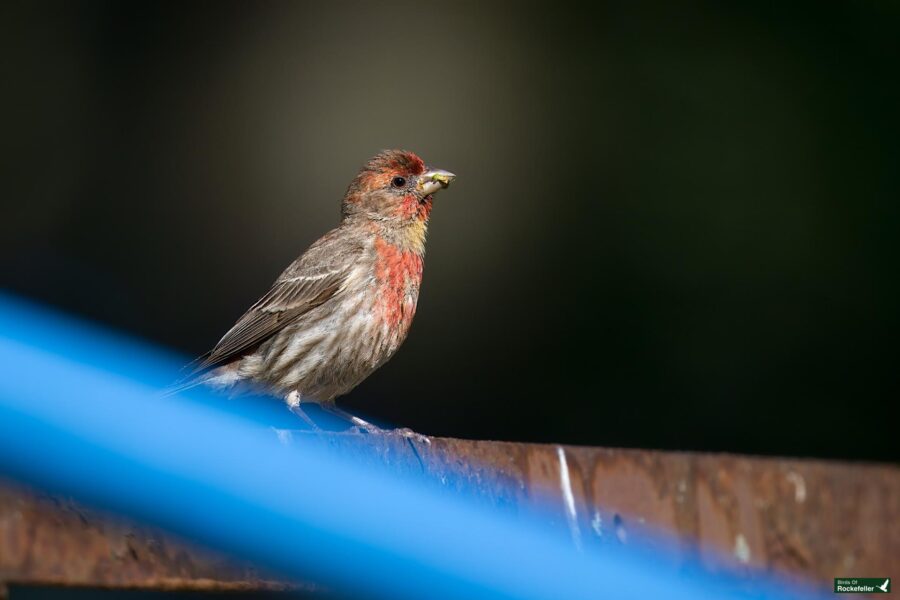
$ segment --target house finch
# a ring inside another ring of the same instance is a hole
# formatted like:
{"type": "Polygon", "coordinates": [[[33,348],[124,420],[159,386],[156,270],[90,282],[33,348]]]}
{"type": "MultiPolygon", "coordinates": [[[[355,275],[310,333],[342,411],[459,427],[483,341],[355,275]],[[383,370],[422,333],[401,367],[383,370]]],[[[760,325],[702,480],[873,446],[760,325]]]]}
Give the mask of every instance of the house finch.
{"type": "Polygon", "coordinates": [[[223,337],[214,348],[191,364],[192,372],[176,389],[183,389],[200,383],[234,392],[251,389],[281,396],[298,415],[314,425],[300,408],[301,401],[315,402],[367,429],[378,429],[334,406],[335,398],[350,391],[393,356],[407,336],[416,308],[423,269],[424,244],[434,193],[449,186],[455,175],[443,170],[429,168],[412,152],[389,149],[369,160],[350,184],[342,202],[342,223],[315,242],[280,275],[269,291],[258,300],[223,337]]]}

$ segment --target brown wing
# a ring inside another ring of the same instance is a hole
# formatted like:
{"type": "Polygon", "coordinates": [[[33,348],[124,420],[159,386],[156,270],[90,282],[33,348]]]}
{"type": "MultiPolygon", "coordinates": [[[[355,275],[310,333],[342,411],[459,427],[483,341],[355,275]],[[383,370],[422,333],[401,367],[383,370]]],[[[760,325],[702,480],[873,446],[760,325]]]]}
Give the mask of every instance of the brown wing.
{"type": "Polygon", "coordinates": [[[326,272],[328,273],[296,277],[289,280],[277,281],[265,296],[246,312],[209,353],[200,358],[195,368],[195,372],[204,371],[227,363],[251,351],[264,341],[307,312],[330,299],[340,288],[344,280],[344,273],[326,272]]]}
{"type": "Polygon", "coordinates": [[[309,311],[326,302],[340,291],[363,249],[359,244],[350,244],[342,240],[338,230],[334,230],[319,240],[282,273],[267,293],[249,309],[223,337],[213,349],[188,366],[191,372],[190,378],[200,373],[225,364],[250,352],[260,344],[309,311]]]}

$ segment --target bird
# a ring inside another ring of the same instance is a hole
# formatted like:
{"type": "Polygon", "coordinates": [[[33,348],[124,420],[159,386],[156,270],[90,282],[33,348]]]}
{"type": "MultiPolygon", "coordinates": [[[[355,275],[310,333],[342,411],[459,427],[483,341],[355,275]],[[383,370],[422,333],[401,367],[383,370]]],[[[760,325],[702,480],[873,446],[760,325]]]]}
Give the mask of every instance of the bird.
{"type": "Polygon", "coordinates": [[[457,175],[445,170],[427,167],[421,158],[409,150],[383,150],[367,161],[350,183],[342,200],[340,224],[317,240],[282,272],[266,293],[242,315],[213,348],[185,367],[186,375],[170,389],[172,393],[201,384],[234,395],[249,391],[282,397],[289,408],[314,428],[318,428],[301,407],[311,402],[369,432],[383,431],[366,421],[337,407],[335,399],[351,391],[395,354],[407,336],[416,311],[422,277],[426,235],[436,193],[448,187],[457,175]]]}

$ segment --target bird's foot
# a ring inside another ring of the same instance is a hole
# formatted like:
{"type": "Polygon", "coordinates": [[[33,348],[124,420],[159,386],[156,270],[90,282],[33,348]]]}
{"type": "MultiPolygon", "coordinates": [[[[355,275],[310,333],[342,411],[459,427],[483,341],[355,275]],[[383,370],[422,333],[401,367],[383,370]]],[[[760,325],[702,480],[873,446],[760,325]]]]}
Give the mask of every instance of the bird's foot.
{"type": "Polygon", "coordinates": [[[300,403],[295,404],[287,406],[291,412],[302,420],[308,425],[311,431],[316,432],[320,432],[322,431],[321,427],[312,420],[312,418],[307,415],[301,407],[300,403]]]}
{"type": "MultiPolygon", "coordinates": [[[[352,426],[345,432],[357,435],[379,435],[386,436],[391,435],[401,437],[420,444],[431,445],[432,441],[430,437],[416,432],[408,428],[384,429],[338,407],[334,403],[318,404],[319,408],[343,420],[352,426]]],[[[319,432],[323,430],[302,410],[298,397],[288,396],[288,403],[289,409],[306,422],[313,430],[319,432]]]]}
{"type": "Polygon", "coordinates": [[[352,415],[346,419],[352,424],[351,430],[355,430],[360,433],[366,432],[365,433],[373,435],[382,435],[386,433],[385,430],[361,418],[352,415]]]}
{"type": "Polygon", "coordinates": [[[388,436],[396,436],[408,439],[421,444],[430,445],[432,442],[430,437],[426,435],[420,434],[408,428],[384,429],[356,417],[353,426],[346,431],[353,434],[364,435],[362,434],[388,436]]]}
{"type": "Polygon", "coordinates": [[[409,428],[398,428],[390,431],[390,434],[399,436],[421,444],[430,445],[433,443],[430,436],[418,433],[409,428]]]}

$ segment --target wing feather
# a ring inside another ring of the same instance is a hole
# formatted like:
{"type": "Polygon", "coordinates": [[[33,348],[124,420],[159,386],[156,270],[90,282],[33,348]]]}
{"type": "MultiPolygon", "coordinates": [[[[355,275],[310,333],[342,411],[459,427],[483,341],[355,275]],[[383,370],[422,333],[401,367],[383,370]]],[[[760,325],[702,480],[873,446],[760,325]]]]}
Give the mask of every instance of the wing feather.
{"type": "Polygon", "coordinates": [[[190,379],[201,373],[228,363],[252,351],[262,343],[311,310],[328,301],[341,291],[363,248],[359,245],[342,243],[336,229],[319,240],[282,273],[267,293],[250,308],[223,337],[212,350],[201,356],[188,366],[190,379]]]}
{"type": "Polygon", "coordinates": [[[204,371],[229,362],[234,359],[251,351],[261,343],[310,310],[324,303],[338,292],[344,280],[343,273],[335,273],[323,278],[307,279],[300,278],[294,281],[276,282],[267,294],[244,314],[211,351],[199,361],[195,371],[204,371]]]}

